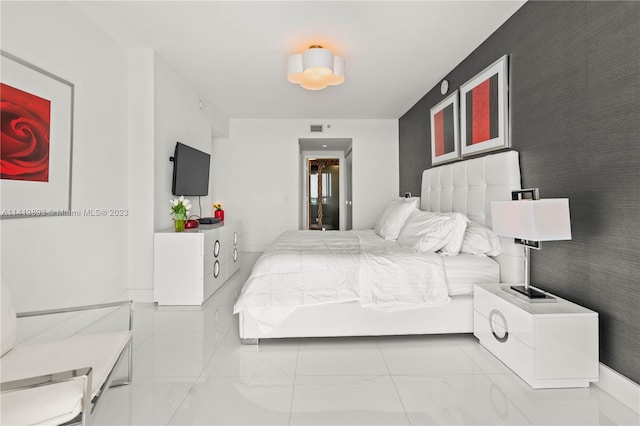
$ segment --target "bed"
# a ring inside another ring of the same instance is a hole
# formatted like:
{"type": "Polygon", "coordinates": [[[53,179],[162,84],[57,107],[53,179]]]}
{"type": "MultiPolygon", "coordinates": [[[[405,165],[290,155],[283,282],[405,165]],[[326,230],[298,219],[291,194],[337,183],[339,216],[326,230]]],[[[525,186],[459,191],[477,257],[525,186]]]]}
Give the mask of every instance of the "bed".
{"type": "MultiPolygon", "coordinates": [[[[523,281],[523,250],[510,239],[500,238],[500,254],[492,257],[460,253],[455,256],[444,256],[434,253],[418,253],[395,242],[382,239],[372,230],[356,231],[289,231],[280,236],[257,261],[234,307],[234,312],[239,314],[239,334],[244,344],[256,344],[264,338],[394,335],[464,333],[473,332],[473,307],[472,284],[486,282],[518,283],[523,281]]],[[[511,191],[520,188],[519,154],[513,150],[428,169],[423,172],[419,211],[454,215],[459,212],[471,222],[487,227],[491,226],[491,201],[511,199],[511,191]]],[[[410,227],[405,224],[403,230],[405,237],[410,227]]]]}

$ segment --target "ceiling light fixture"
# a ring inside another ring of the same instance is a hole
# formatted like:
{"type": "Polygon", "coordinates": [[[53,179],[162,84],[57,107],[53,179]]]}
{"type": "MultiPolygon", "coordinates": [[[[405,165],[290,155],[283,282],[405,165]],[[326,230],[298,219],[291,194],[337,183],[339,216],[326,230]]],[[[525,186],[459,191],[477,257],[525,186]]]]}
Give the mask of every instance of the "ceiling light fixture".
{"type": "Polygon", "coordinates": [[[343,58],[334,55],[330,50],[326,49],[319,45],[313,45],[302,53],[290,56],[288,62],[288,71],[287,69],[288,80],[293,83],[299,84],[304,88],[310,90],[320,90],[325,88],[329,85],[338,85],[344,82],[344,72],[345,64],[343,58]]]}

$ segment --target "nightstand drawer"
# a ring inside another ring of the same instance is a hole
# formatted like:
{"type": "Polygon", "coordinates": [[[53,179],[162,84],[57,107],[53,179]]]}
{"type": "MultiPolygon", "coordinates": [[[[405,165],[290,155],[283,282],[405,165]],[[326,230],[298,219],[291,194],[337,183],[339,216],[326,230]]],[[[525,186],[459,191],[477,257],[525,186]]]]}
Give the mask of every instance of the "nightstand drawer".
{"type": "MultiPolygon", "coordinates": [[[[526,345],[531,348],[536,348],[533,320],[532,316],[527,312],[498,296],[488,289],[476,285],[474,292],[474,310],[487,319],[491,317],[491,312],[496,311],[499,315],[494,315],[495,319],[501,316],[503,321],[505,322],[504,326],[508,332],[526,345]]],[[[496,291],[504,291],[500,289],[496,291]]]]}
{"type": "Polygon", "coordinates": [[[474,335],[480,340],[481,344],[513,370],[527,381],[533,379],[533,371],[535,350],[529,347],[509,333],[503,334],[504,330],[499,325],[493,322],[493,331],[491,321],[476,311],[474,314],[474,335]]]}

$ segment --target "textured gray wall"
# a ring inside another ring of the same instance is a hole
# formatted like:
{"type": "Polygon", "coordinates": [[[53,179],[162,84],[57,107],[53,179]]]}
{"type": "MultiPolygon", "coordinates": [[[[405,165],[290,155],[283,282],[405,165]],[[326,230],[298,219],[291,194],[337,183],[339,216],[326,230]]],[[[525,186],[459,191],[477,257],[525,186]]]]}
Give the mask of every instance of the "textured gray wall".
{"type": "MultiPolygon", "coordinates": [[[[526,4],[474,52],[446,76],[452,91],[504,54],[510,55],[511,147],[520,152],[523,187],[539,187],[543,197],[568,197],[570,201],[573,241],[544,243],[541,251],[532,253],[532,282],[539,287],[597,311],[600,317],[600,361],[640,384],[640,206],[640,2],[535,2],[526,4]]],[[[437,85],[400,119],[400,194],[409,191],[419,194],[421,170],[431,167],[429,137],[429,109],[443,98],[437,85]]]]}

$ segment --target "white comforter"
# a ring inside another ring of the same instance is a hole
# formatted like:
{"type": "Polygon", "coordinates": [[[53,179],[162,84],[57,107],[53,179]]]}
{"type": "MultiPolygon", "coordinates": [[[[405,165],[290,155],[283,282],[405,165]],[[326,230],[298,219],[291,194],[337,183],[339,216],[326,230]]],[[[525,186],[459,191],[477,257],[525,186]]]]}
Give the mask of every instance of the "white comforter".
{"type": "Polygon", "coordinates": [[[354,301],[359,301],[362,306],[388,310],[398,310],[447,304],[449,300],[444,264],[440,256],[434,253],[418,253],[413,250],[382,239],[372,231],[323,232],[313,231],[288,231],[281,235],[257,261],[234,307],[234,313],[245,312],[257,319],[266,330],[275,326],[298,307],[354,301]]]}

